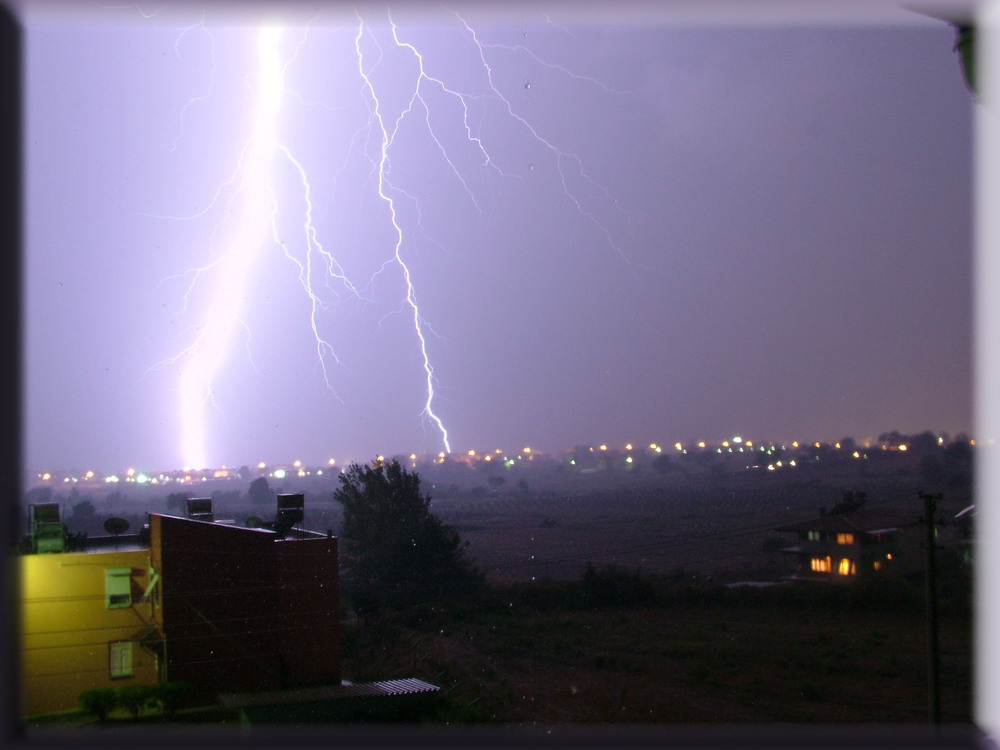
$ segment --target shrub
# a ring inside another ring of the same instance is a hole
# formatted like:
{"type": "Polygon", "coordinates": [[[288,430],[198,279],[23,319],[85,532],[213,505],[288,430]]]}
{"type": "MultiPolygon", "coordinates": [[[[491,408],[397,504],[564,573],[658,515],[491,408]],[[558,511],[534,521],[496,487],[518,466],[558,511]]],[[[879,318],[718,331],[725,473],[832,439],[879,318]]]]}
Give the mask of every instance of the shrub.
{"type": "Polygon", "coordinates": [[[192,693],[192,688],[189,683],[177,681],[171,681],[154,686],[153,691],[154,698],[158,700],[164,711],[168,715],[172,714],[186,702],[192,693]]]}
{"type": "Polygon", "coordinates": [[[139,716],[143,708],[155,700],[155,686],[139,685],[130,685],[118,689],[118,704],[125,708],[135,717],[139,716]]]}
{"type": "Polygon", "coordinates": [[[96,716],[100,722],[106,720],[109,714],[118,704],[118,695],[117,691],[111,688],[95,689],[85,691],[79,695],[79,699],[82,706],[85,711],[96,716]]]}
{"type": "Polygon", "coordinates": [[[582,595],[585,605],[598,607],[611,606],[631,607],[652,605],[658,602],[657,593],[650,580],[638,570],[628,570],[613,564],[607,565],[599,569],[594,566],[592,562],[588,562],[584,572],[582,583],[582,595]]]}

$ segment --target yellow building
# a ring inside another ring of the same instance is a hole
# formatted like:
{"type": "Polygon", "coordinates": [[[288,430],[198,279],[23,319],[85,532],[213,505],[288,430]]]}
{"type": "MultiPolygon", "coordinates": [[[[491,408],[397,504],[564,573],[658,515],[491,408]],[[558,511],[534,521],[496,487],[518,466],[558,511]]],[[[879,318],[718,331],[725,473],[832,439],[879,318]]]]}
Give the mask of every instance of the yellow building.
{"type": "Polygon", "coordinates": [[[142,599],[150,584],[150,548],[134,539],[121,540],[119,547],[109,544],[86,551],[20,555],[18,560],[20,612],[22,716],[80,708],[79,694],[93,688],[115,688],[131,684],[150,685],[158,682],[157,640],[151,624],[151,605],[142,599]]]}

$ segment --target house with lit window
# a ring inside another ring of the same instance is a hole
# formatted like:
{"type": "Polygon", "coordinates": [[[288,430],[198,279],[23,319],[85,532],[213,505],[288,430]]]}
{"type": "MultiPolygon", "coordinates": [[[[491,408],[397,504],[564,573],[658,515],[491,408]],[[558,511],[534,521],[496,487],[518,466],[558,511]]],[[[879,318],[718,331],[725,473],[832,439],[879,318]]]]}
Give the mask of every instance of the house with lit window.
{"type": "Polygon", "coordinates": [[[922,571],[922,547],[923,522],[917,518],[877,511],[857,510],[851,512],[825,513],[822,508],[818,518],[775,528],[780,532],[794,536],[794,543],[781,551],[789,562],[789,577],[794,580],[811,581],[846,582],[856,580],[859,576],[885,574],[891,571],[904,575],[922,571]]]}
{"type": "Polygon", "coordinates": [[[85,539],[72,535],[60,521],[56,503],[29,507],[30,530],[19,558],[21,716],[79,708],[79,695],[89,689],[186,681],[194,688],[193,703],[214,703],[220,693],[269,691],[341,683],[338,550],[335,536],[297,528],[303,518],[302,495],[280,495],[275,520],[255,529],[213,520],[210,499],[189,500],[187,518],[149,513],[149,522],[139,534],[85,539]]]}

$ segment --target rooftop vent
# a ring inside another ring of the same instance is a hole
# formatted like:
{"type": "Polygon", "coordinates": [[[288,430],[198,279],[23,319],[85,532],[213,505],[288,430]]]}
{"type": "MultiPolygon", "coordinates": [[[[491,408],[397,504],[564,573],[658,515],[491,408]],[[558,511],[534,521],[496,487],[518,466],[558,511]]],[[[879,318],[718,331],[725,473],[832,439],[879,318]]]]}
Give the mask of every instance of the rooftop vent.
{"type": "Polygon", "coordinates": [[[284,537],[294,525],[301,522],[304,518],[304,494],[299,493],[277,495],[277,514],[271,527],[280,537],[284,537]]]}
{"type": "Polygon", "coordinates": [[[191,498],[186,500],[186,517],[192,520],[196,520],[210,522],[214,522],[213,502],[212,498],[191,498]]]}

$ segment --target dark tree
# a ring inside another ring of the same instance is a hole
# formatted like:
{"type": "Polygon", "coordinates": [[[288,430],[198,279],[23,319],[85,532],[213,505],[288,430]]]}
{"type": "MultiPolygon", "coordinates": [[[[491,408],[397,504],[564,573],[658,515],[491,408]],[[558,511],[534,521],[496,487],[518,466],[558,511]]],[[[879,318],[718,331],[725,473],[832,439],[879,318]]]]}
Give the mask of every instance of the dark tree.
{"type": "Polygon", "coordinates": [[[255,504],[266,504],[274,501],[274,495],[265,477],[259,477],[251,482],[249,487],[248,494],[251,501],[255,504]]]}
{"type": "Polygon", "coordinates": [[[77,523],[89,525],[95,520],[96,514],[96,509],[92,502],[88,499],[84,499],[72,506],[72,519],[77,523]]]}
{"type": "Polygon", "coordinates": [[[454,595],[475,590],[481,581],[481,575],[470,562],[457,532],[441,521],[429,511],[430,497],[421,493],[419,475],[408,472],[397,460],[387,463],[376,461],[369,465],[353,464],[339,476],[340,486],[334,493],[334,500],[343,505],[343,523],[341,532],[343,569],[342,581],[347,599],[361,612],[372,612],[384,609],[397,609],[445,595],[454,595]]]}

